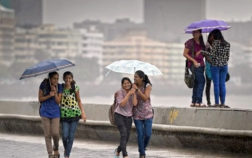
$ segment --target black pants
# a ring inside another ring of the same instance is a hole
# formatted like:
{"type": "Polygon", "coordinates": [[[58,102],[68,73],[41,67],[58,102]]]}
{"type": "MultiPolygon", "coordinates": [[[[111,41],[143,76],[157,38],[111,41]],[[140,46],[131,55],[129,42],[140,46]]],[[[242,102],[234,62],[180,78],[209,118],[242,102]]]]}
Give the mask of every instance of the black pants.
{"type": "Polygon", "coordinates": [[[120,133],[120,144],[117,149],[117,151],[119,154],[122,150],[123,157],[128,156],[126,149],[126,146],[130,136],[130,132],[132,125],[132,117],[128,117],[121,115],[117,113],[115,113],[115,124],[116,124],[118,129],[120,133]]]}
{"type": "Polygon", "coordinates": [[[209,105],[211,105],[210,95],[211,83],[211,79],[208,78],[206,74],[205,77],[206,75],[206,87],[205,92],[208,106],[209,105]]]}

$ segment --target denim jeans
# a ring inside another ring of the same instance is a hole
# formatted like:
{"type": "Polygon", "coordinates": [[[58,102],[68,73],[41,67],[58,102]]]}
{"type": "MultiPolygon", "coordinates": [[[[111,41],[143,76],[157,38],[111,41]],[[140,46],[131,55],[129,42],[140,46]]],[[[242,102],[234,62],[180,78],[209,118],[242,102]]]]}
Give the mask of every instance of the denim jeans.
{"type": "Polygon", "coordinates": [[[203,90],[204,90],[205,83],[204,70],[204,66],[202,66],[198,68],[194,68],[195,80],[193,89],[192,102],[193,103],[202,103],[203,90]]]}
{"type": "Polygon", "coordinates": [[[140,156],[144,156],[145,154],[145,150],[150,140],[152,132],[152,117],[151,119],[139,120],[134,120],[134,123],[136,127],[137,132],[138,144],[138,151],[139,149],[140,156]]]}
{"type": "Polygon", "coordinates": [[[117,113],[115,113],[115,124],[116,124],[118,129],[120,133],[120,144],[117,149],[117,151],[119,154],[122,150],[123,157],[124,157],[128,156],[126,148],[126,146],[130,136],[130,132],[132,125],[132,117],[127,117],[117,113]]]}
{"type": "Polygon", "coordinates": [[[220,97],[221,104],[225,105],[226,89],[225,82],[227,73],[228,71],[228,66],[226,65],[224,66],[211,66],[212,80],[213,78],[214,88],[215,104],[219,104],[219,99],[220,97]]]}
{"type": "Polygon", "coordinates": [[[64,149],[65,151],[64,156],[67,157],[65,156],[69,157],[70,155],[70,154],[72,147],[74,139],[75,132],[78,124],[78,121],[62,121],[62,137],[64,149]]]}

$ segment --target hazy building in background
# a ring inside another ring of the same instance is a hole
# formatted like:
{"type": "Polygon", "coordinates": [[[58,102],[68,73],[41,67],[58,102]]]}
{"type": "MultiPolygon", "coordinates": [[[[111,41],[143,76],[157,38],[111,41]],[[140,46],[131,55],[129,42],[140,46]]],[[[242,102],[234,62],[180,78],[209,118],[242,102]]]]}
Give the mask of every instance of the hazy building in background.
{"type": "Polygon", "coordinates": [[[14,10],[15,11],[16,21],[16,25],[19,27],[23,27],[27,28],[34,27],[42,25],[43,19],[43,9],[42,0],[0,0],[1,3],[6,7],[14,10]]]}
{"type": "Polygon", "coordinates": [[[156,66],[161,70],[163,74],[162,78],[169,79],[169,83],[178,81],[183,78],[184,57],[180,54],[183,50],[183,45],[179,44],[174,44],[170,43],[170,44],[153,40],[147,37],[146,32],[138,30],[133,30],[124,36],[120,38],[115,39],[111,41],[107,41],[104,43],[104,47],[103,62],[104,66],[105,66],[115,61],[125,59],[134,59],[144,61],[152,64],[156,66]]]}
{"type": "Polygon", "coordinates": [[[35,63],[39,61],[35,59],[35,54],[39,49],[38,40],[37,35],[38,37],[38,33],[37,29],[32,29],[16,28],[15,37],[15,52],[14,50],[15,56],[15,62],[22,63],[35,63]]]}
{"type": "Polygon", "coordinates": [[[5,65],[8,66],[13,62],[14,56],[14,45],[15,39],[14,41],[15,35],[15,17],[14,10],[9,9],[4,7],[0,4],[0,63],[5,65]]]}
{"type": "Polygon", "coordinates": [[[97,30],[95,26],[90,26],[90,28],[86,29],[78,29],[79,33],[80,31],[81,39],[80,43],[81,47],[81,57],[84,58],[93,58],[97,59],[97,62],[99,66],[99,69],[100,79],[102,78],[103,68],[102,69],[103,64],[102,63],[103,53],[104,35],[100,32],[97,30]]]}
{"type": "Polygon", "coordinates": [[[87,29],[93,26],[95,26],[96,27],[98,31],[102,32],[104,35],[104,40],[107,41],[112,40],[125,34],[130,30],[135,29],[140,29],[144,28],[144,25],[142,24],[135,23],[131,21],[127,18],[123,19],[118,19],[113,23],[107,23],[99,21],[93,20],[86,20],[82,22],[78,22],[74,23],[74,28],[81,29],[87,29]]]}
{"type": "Polygon", "coordinates": [[[192,22],[201,20],[206,18],[206,0],[144,0],[144,22],[146,27],[148,31],[148,34],[151,38],[163,41],[176,41],[180,42],[181,39],[179,39],[184,32],[184,28],[192,22]]]}
{"type": "Polygon", "coordinates": [[[74,58],[79,55],[80,55],[80,45],[81,37],[80,33],[76,30],[64,28],[57,28],[53,25],[47,24],[49,25],[44,25],[38,28],[38,43],[42,54],[44,52],[49,53],[50,56],[47,58],[51,57],[58,58],[74,58]]]}

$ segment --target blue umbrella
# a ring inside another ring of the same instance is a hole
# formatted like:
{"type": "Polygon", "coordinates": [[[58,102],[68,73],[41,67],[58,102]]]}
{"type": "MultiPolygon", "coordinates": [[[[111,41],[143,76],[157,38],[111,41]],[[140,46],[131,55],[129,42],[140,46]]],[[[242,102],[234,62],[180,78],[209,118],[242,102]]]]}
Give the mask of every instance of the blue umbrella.
{"type": "Polygon", "coordinates": [[[230,26],[225,22],[221,20],[202,20],[200,21],[194,22],[190,24],[190,25],[186,27],[185,32],[186,33],[192,33],[194,31],[198,30],[202,30],[202,33],[208,33],[215,29],[218,29],[222,31],[222,30],[226,30],[232,27],[230,26]]]}
{"type": "Polygon", "coordinates": [[[40,75],[54,71],[55,71],[69,67],[76,65],[65,59],[55,59],[53,60],[49,60],[43,61],[25,70],[20,78],[20,80],[26,78],[34,77],[40,75]]]}

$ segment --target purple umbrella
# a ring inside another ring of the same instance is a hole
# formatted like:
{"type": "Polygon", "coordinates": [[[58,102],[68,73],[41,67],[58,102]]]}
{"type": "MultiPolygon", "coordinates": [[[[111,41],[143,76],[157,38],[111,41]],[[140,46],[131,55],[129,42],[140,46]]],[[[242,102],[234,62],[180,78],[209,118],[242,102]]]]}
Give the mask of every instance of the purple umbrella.
{"type": "Polygon", "coordinates": [[[188,26],[186,27],[185,32],[186,33],[192,33],[193,31],[201,29],[202,31],[202,33],[208,33],[215,29],[224,30],[226,30],[232,27],[230,26],[225,22],[221,20],[202,20],[200,21],[194,22],[188,26]]]}

